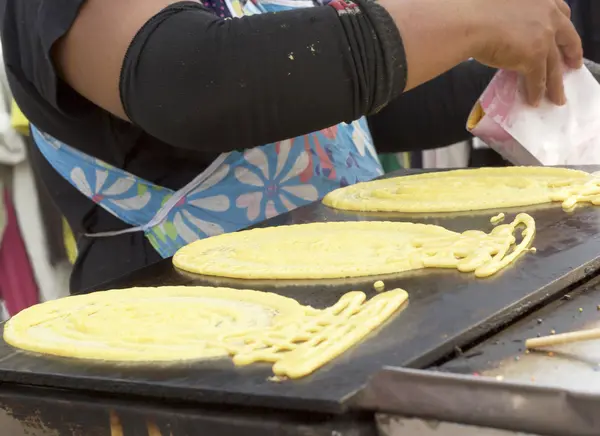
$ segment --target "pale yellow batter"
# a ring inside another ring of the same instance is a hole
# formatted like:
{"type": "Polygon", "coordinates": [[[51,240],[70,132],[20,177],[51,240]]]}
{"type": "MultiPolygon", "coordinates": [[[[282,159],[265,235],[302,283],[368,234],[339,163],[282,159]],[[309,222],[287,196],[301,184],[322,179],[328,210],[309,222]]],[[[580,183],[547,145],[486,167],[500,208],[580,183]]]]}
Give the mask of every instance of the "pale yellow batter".
{"type": "Polygon", "coordinates": [[[74,358],[129,362],[171,362],[232,356],[235,365],[246,365],[255,362],[271,362],[276,375],[293,378],[305,376],[338,356],[359,342],[396,312],[409,298],[404,290],[398,289],[380,294],[368,301],[362,292],[351,292],[345,295],[332,307],[320,310],[300,305],[297,301],[275,294],[255,291],[205,287],[158,287],[108,291],[56,300],[37,305],[20,312],[5,324],[4,340],[12,346],[40,353],[74,358]]]}
{"type": "Polygon", "coordinates": [[[585,203],[600,204],[600,178],[585,172],[561,168],[543,167],[506,167],[459,170],[428,173],[378,180],[354,185],[336,190],[325,196],[322,203],[335,209],[370,212],[398,212],[417,213],[458,212],[535,205],[561,201],[565,210],[572,210],[577,203],[585,203]]]}
{"type": "Polygon", "coordinates": [[[501,213],[497,215],[492,217],[490,220],[491,223],[495,225],[496,225],[504,221],[505,217],[505,213],[501,213]]]}
{"type": "Polygon", "coordinates": [[[526,214],[519,214],[512,223],[497,226],[489,233],[473,230],[458,234],[439,226],[400,222],[330,222],[254,229],[235,233],[225,234],[197,241],[179,250],[172,259],[176,267],[189,272],[212,276],[246,279],[326,279],[383,275],[424,268],[455,268],[462,272],[474,272],[477,277],[487,277],[505,267],[530,246],[535,232],[535,223],[532,217],[526,214]],[[524,225],[523,240],[516,245],[515,228],[524,225]]]}
{"type": "Polygon", "coordinates": [[[378,292],[382,292],[385,288],[385,284],[383,281],[379,280],[375,282],[373,286],[376,291],[378,292]]]}

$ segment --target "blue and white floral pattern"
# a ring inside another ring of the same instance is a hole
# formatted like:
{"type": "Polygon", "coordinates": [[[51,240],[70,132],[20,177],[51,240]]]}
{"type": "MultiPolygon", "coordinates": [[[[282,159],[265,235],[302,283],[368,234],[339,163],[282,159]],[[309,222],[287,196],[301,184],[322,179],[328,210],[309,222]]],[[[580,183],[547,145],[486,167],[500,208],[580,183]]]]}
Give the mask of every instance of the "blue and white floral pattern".
{"type": "MultiPolygon", "coordinates": [[[[181,247],[198,239],[238,230],[317,200],[333,190],[357,182],[370,180],[383,174],[365,118],[349,124],[345,123],[300,137],[258,147],[242,152],[233,152],[223,156],[222,162],[203,181],[187,190],[178,192],[159,186],[83,153],[32,127],[33,138],[39,149],[52,166],[80,192],[106,210],[132,226],[141,228],[160,256],[170,257],[181,247]]],[[[311,2],[304,0],[269,0],[264,2],[252,1],[253,13],[293,8],[294,4],[304,7],[311,2]]]]}

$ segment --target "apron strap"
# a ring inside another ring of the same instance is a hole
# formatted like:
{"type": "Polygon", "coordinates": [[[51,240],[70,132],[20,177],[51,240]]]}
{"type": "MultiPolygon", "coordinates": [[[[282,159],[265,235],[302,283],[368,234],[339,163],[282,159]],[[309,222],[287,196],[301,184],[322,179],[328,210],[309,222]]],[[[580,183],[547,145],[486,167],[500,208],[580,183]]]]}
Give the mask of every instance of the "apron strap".
{"type": "Polygon", "coordinates": [[[118,231],[101,232],[92,234],[86,233],[85,236],[90,237],[108,237],[147,230],[163,222],[171,211],[179,202],[182,199],[199,186],[211,176],[227,158],[230,153],[223,153],[215,160],[201,173],[181,189],[177,191],[167,200],[162,208],[158,210],[151,220],[142,225],[118,231]]]}

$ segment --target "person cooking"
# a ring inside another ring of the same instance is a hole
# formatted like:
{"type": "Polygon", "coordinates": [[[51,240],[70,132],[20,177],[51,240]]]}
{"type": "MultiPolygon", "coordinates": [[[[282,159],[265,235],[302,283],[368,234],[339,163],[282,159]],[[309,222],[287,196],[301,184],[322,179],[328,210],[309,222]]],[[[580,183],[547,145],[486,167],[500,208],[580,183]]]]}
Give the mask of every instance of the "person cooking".
{"type": "Polygon", "coordinates": [[[570,10],[563,0],[443,0],[207,0],[203,2],[159,0],[0,0],[4,61],[15,100],[29,120],[35,145],[30,157],[53,198],[78,236],[79,254],[71,280],[72,293],[98,288],[102,283],[172,255],[179,248],[194,240],[237,230],[317,200],[335,188],[375,178],[383,173],[374,149],[394,152],[437,147],[465,139],[467,113],[498,67],[522,73],[529,102],[536,106],[544,96],[559,105],[566,103],[562,83],[563,63],[574,69],[582,65],[582,44],[570,20],[570,10]]]}

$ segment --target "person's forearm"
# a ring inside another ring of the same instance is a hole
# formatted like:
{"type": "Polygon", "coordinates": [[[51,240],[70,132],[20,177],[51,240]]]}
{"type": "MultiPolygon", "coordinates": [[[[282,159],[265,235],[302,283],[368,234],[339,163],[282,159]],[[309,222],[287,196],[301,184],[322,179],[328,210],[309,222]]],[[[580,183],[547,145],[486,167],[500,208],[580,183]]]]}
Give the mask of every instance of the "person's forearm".
{"type": "Polygon", "coordinates": [[[482,65],[474,61],[467,61],[438,77],[406,93],[391,103],[379,113],[369,117],[369,123],[378,152],[416,151],[441,147],[467,139],[471,136],[466,129],[466,120],[474,104],[492,78],[496,70],[482,65]]]}
{"type": "Polygon", "coordinates": [[[422,0],[418,2],[410,2],[395,0],[379,0],[380,5],[386,8],[396,22],[402,36],[408,68],[407,91],[430,80],[473,56],[475,52],[476,34],[475,26],[464,18],[474,15],[468,11],[469,2],[456,1],[422,0]]]}
{"type": "Polygon", "coordinates": [[[148,133],[174,146],[214,151],[248,148],[301,135],[378,112],[404,91],[432,79],[471,57],[499,68],[507,68],[524,74],[528,98],[533,105],[545,94],[547,82],[548,97],[557,104],[563,101],[561,68],[556,67],[559,55],[573,68],[581,64],[581,43],[567,16],[564,3],[547,0],[523,3],[519,0],[381,0],[335,0],[325,6],[272,14],[255,15],[241,19],[222,20],[196,2],[183,5],[166,0],[86,0],[67,35],[59,40],[53,50],[54,61],[63,81],[89,101],[113,114],[136,124],[148,133]]]}

